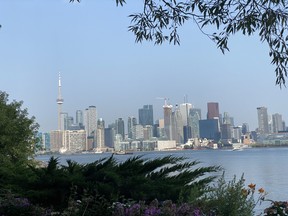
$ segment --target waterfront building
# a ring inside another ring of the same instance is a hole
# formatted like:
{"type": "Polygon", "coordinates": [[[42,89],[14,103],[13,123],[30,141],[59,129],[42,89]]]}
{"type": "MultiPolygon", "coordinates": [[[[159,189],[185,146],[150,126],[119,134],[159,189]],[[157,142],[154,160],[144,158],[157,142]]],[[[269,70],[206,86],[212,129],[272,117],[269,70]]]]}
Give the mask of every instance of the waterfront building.
{"type": "Polygon", "coordinates": [[[142,143],[141,141],[137,140],[132,140],[134,141],[130,142],[130,146],[129,150],[134,151],[138,151],[138,149],[141,149],[142,143]]]}
{"type": "Polygon", "coordinates": [[[42,144],[41,148],[42,146],[43,150],[49,151],[50,149],[50,144],[51,146],[50,141],[50,133],[42,133],[41,136],[42,144]]]}
{"type": "Polygon", "coordinates": [[[192,131],[191,126],[187,125],[189,126],[184,126],[183,129],[183,142],[181,143],[187,143],[190,138],[192,138],[192,131]]]}
{"type": "Polygon", "coordinates": [[[282,117],[282,115],[278,113],[274,114],[272,116],[272,123],[273,127],[272,132],[274,133],[278,133],[280,131],[284,131],[282,117]]]}
{"type": "Polygon", "coordinates": [[[250,132],[248,123],[243,123],[242,126],[242,134],[244,135],[250,132]]]}
{"type": "Polygon", "coordinates": [[[144,105],[143,108],[138,109],[139,120],[139,124],[143,125],[141,126],[149,125],[153,125],[154,122],[153,117],[153,106],[151,105],[144,105]]]}
{"type": "Polygon", "coordinates": [[[157,150],[156,145],[157,147],[157,141],[155,140],[144,140],[142,143],[142,148],[140,148],[144,151],[152,151],[157,150]]]}
{"type": "Polygon", "coordinates": [[[179,106],[177,105],[175,106],[175,110],[172,114],[172,132],[173,134],[171,139],[174,140],[176,140],[176,143],[182,143],[184,142],[184,138],[183,125],[184,127],[183,120],[181,110],[179,106]]]}
{"type": "Polygon", "coordinates": [[[168,140],[172,140],[172,111],[173,106],[172,105],[168,105],[166,101],[165,102],[165,103],[163,107],[164,113],[164,124],[165,138],[168,140]]]}
{"type": "Polygon", "coordinates": [[[188,121],[189,113],[190,109],[192,109],[192,104],[190,103],[184,103],[180,104],[179,108],[180,110],[182,121],[183,126],[187,126],[188,125],[188,121]]]}
{"type": "Polygon", "coordinates": [[[98,118],[97,125],[97,135],[96,148],[99,149],[104,149],[105,147],[105,122],[101,117],[99,120],[98,118]]]}
{"type": "Polygon", "coordinates": [[[164,119],[159,119],[158,121],[157,136],[157,137],[161,138],[161,139],[166,137],[166,135],[164,125],[164,119]]]}
{"type": "Polygon", "coordinates": [[[208,102],[207,105],[207,111],[208,109],[207,115],[207,119],[213,119],[218,118],[218,119],[220,118],[219,109],[219,104],[216,102],[208,102]]]}
{"type": "Polygon", "coordinates": [[[123,140],[125,139],[125,127],[124,120],[122,118],[118,118],[115,122],[116,128],[116,134],[120,134],[121,135],[123,140]]]}
{"type": "Polygon", "coordinates": [[[232,141],[232,128],[233,128],[231,124],[229,123],[223,123],[221,126],[221,138],[223,143],[226,144],[232,141]]]}
{"type": "Polygon", "coordinates": [[[85,109],[84,115],[84,119],[85,129],[87,133],[87,136],[94,136],[92,137],[96,138],[97,124],[97,111],[96,106],[89,106],[89,107],[85,109]]]}
{"type": "Polygon", "coordinates": [[[63,137],[63,130],[54,130],[50,132],[50,151],[53,152],[59,152],[61,148],[64,148],[63,137]]]}
{"type": "Polygon", "coordinates": [[[220,139],[220,135],[219,120],[217,119],[208,119],[204,120],[199,120],[199,126],[200,134],[200,138],[204,138],[212,140],[217,141],[220,139]]]}
{"type": "Polygon", "coordinates": [[[242,128],[238,126],[237,127],[233,127],[232,132],[232,142],[237,143],[241,143],[242,133],[242,128]]]}
{"type": "Polygon", "coordinates": [[[109,128],[105,128],[104,131],[104,138],[105,146],[110,147],[108,148],[112,148],[114,147],[114,143],[115,129],[111,127],[107,127],[109,128]]]}
{"type": "Polygon", "coordinates": [[[134,117],[128,117],[127,130],[128,128],[128,138],[132,139],[133,135],[133,128],[137,123],[137,119],[134,117]]]}
{"type": "Polygon", "coordinates": [[[201,109],[197,108],[192,108],[191,110],[190,108],[189,115],[189,120],[188,124],[191,128],[191,138],[198,138],[200,137],[199,126],[199,120],[201,120],[201,109]]]}
{"type": "Polygon", "coordinates": [[[146,140],[150,140],[153,136],[153,126],[149,125],[145,125],[147,126],[143,127],[143,139],[146,140]]]}
{"type": "Polygon", "coordinates": [[[158,151],[164,150],[175,149],[176,147],[176,141],[174,140],[157,140],[156,147],[155,151],[156,150],[160,150],[158,151]]]}
{"type": "Polygon", "coordinates": [[[135,140],[143,140],[144,138],[144,133],[143,129],[144,127],[140,124],[135,125],[133,126],[132,135],[132,139],[135,140]]]}
{"type": "Polygon", "coordinates": [[[269,133],[268,116],[267,108],[265,107],[259,107],[257,108],[258,120],[258,132],[261,134],[265,134],[269,133]]]}
{"type": "Polygon", "coordinates": [[[86,131],[84,130],[73,130],[75,131],[70,130],[66,130],[64,131],[63,140],[64,149],[68,152],[72,153],[79,152],[85,150],[86,150],[86,131]]]}
{"type": "Polygon", "coordinates": [[[120,143],[122,140],[122,136],[119,134],[115,134],[114,139],[114,150],[116,151],[120,151],[121,150],[120,147],[120,143]]]}

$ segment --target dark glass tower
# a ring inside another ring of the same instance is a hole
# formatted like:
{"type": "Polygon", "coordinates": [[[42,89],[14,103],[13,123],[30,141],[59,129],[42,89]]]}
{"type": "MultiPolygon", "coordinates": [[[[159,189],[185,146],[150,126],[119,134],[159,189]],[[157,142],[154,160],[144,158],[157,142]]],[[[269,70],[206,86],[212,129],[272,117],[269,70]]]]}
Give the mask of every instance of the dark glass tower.
{"type": "Polygon", "coordinates": [[[116,121],[116,134],[121,134],[122,136],[123,141],[125,138],[125,133],[124,120],[122,118],[118,118],[116,121]]]}
{"type": "Polygon", "coordinates": [[[141,107],[138,111],[139,117],[139,124],[144,125],[142,126],[149,125],[153,125],[153,106],[151,105],[144,105],[142,109],[141,107]]]}

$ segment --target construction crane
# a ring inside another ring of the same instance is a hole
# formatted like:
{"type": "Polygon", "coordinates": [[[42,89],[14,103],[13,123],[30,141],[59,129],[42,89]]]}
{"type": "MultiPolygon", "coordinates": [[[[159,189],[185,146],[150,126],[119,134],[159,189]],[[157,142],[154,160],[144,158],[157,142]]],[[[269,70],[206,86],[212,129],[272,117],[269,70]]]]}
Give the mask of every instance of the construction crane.
{"type": "Polygon", "coordinates": [[[165,97],[156,97],[156,99],[164,100],[164,106],[167,106],[168,105],[167,101],[169,101],[169,98],[165,97]]]}

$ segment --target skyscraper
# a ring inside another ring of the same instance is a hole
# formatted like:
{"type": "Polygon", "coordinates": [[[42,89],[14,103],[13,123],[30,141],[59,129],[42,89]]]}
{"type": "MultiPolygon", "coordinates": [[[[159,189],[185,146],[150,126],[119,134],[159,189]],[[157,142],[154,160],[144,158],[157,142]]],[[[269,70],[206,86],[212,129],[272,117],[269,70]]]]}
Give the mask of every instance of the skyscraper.
{"type": "Polygon", "coordinates": [[[83,114],[82,110],[77,110],[76,113],[76,125],[78,125],[81,129],[83,126],[83,114]]]}
{"type": "Polygon", "coordinates": [[[128,138],[132,138],[133,136],[133,128],[137,123],[137,121],[135,117],[128,117],[128,123],[127,125],[128,129],[127,127],[128,131],[128,138]]]}
{"type": "Polygon", "coordinates": [[[141,107],[138,111],[139,119],[139,124],[143,125],[141,126],[149,125],[153,125],[154,120],[153,119],[153,106],[151,105],[144,105],[142,109],[141,107]]]}
{"type": "Polygon", "coordinates": [[[218,120],[220,116],[219,113],[219,104],[216,102],[208,102],[207,105],[207,111],[208,109],[207,115],[207,119],[213,119],[218,118],[218,120]]]}
{"type": "Polygon", "coordinates": [[[120,134],[121,135],[123,140],[125,140],[125,133],[124,120],[122,118],[118,118],[116,121],[116,134],[120,134]]]}
{"type": "Polygon", "coordinates": [[[199,128],[199,120],[201,120],[201,109],[197,108],[192,108],[191,110],[190,108],[189,117],[189,122],[188,124],[191,128],[191,134],[192,138],[198,138],[200,137],[199,128]]]}
{"type": "Polygon", "coordinates": [[[192,107],[192,104],[188,103],[183,103],[182,105],[181,103],[179,107],[182,118],[183,126],[187,126],[188,124],[188,120],[189,112],[192,107]]]}
{"type": "MultiPolygon", "coordinates": [[[[182,114],[179,106],[177,105],[175,106],[175,110],[176,111],[172,112],[172,134],[173,132],[172,139],[177,141],[175,142],[177,143],[184,143],[184,139],[183,126],[184,128],[182,114]]],[[[187,123],[187,120],[186,121],[187,123]]]]}
{"type": "Polygon", "coordinates": [[[87,135],[90,136],[96,136],[97,126],[97,111],[96,106],[89,106],[85,111],[85,130],[87,131],[87,135]]]}
{"type": "Polygon", "coordinates": [[[260,134],[265,134],[269,133],[268,117],[267,108],[265,107],[259,107],[257,108],[258,118],[258,130],[260,134]]]}
{"type": "Polygon", "coordinates": [[[61,130],[68,130],[68,113],[64,112],[63,111],[60,115],[60,121],[61,125],[60,126],[61,130]]]}
{"type": "Polygon", "coordinates": [[[56,102],[57,100],[58,108],[58,130],[63,130],[65,129],[60,126],[62,126],[61,117],[62,109],[62,105],[64,101],[63,97],[62,99],[61,86],[61,76],[59,71],[58,84],[58,96],[56,102]]]}
{"type": "Polygon", "coordinates": [[[284,130],[283,126],[282,115],[278,113],[274,114],[272,116],[273,127],[273,131],[274,133],[278,133],[278,131],[282,131],[284,130]]]}
{"type": "Polygon", "coordinates": [[[105,123],[103,119],[101,117],[99,120],[98,118],[97,125],[97,147],[95,148],[102,149],[105,147],[105,123]]]}
{"type": "Polygon", "coordinates": [[[172,140],[172,110],[173,106],[172,105],[168,105],[166,101],[165,102],[165,103],[163,107],[164,113],[164,126],[165,136],[168,140],[172,140]]]}
{"type": "Polygon", "coordinates": [[[248,133],[249,132],[251,131],[249,131],[249,127],[248,123],[243,123],[242,126],[242,134],[244,135],[248,133]]]}

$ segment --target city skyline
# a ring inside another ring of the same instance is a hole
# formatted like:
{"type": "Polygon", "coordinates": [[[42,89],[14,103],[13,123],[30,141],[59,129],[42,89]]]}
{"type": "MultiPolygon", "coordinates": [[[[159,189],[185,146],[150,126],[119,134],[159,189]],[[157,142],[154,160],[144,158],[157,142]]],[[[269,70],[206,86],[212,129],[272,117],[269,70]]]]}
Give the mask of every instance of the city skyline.
{"type": "Polygon", "coordinates": [[[130,23],[128,15],[138,10],[141,6],[141,2],[130,2],[123,7],[115,7],[115,2],[97,1],[83,1],[79,4],[70,4],[66,1],[32,1],[1,1],[0,6],[0,39],[1,77],[0,81],[1,91],[8,92],[10,100],[24,101],[23,107],[28,109],[30,115],[35,116],[41,131],[49,131],[57,128],[57,92],[58,72],[61,71],[62,96],[65,100],[61,109],[71,115],[77,110],[83,110],[91,105],[96,105],[98,112],[98,117],[104,119],[108,123],[113,122],[120,117],[127,121],[128,116],[138,116],[137,110],[147,103],[153,105],[154,111],[154,119],[163,118],[163,112],[162,108],[164,101],[155,98],[168,98],[171,105],[187,102],[202,110],[202,119],[207,113],[207,102],[218,102],[221,113],[228,112],[234,119],[236,125],[248,122],[251,131],[258,127],[257,107],[267,106],[269,114],[279,113],[286,122],[288,118],[288,111],[287,88],[275,86],[275,78],[274,69],[267,54],[267,48],[254,36],[249,37],[235,36],[230,39],[230,51],[224,55],[217,49],[215,44],[207,38],[194,26],[190,24],[183,26],[179,31],[181,38],[181,45],[177,46],[166,44],[159,46],[146,42],[139,44],[135,43],[135,37],[127,29],[130,23]],[[107,10],[114,16],[107,17],[107,10]]]}

